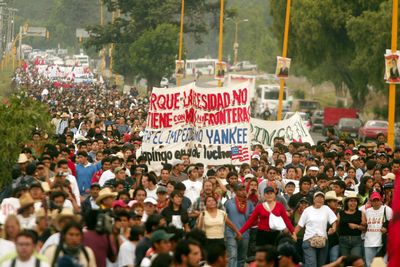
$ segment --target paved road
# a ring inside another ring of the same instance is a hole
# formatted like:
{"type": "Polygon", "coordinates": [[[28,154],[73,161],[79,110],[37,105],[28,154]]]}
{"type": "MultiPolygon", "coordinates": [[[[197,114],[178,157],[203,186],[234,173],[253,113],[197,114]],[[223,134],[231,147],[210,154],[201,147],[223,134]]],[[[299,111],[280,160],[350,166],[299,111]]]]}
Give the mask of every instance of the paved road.
{"type": "Polygon", "coordinates": [[[322,135],[321,131],[316,131],[318,132],[310,132],[311,135],[315,144],[319,141],[325,141],[326,139],[326,137],[322,135]]]}

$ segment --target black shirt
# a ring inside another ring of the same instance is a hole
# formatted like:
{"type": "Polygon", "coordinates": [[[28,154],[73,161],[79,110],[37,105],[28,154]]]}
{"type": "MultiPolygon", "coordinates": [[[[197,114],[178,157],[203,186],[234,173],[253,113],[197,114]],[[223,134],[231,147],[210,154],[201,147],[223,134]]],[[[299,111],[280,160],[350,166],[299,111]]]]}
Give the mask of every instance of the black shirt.
{"type": "Polygon", "coordinates": [[[353,223],[359,225],[361,224],[362,219],[362,215],[361,211],[357,210],[354,214],[347,214],[346,212],[342,211],[339,212],[340,217],[339,230],[339,235],[342,236],[361,236],[361,230],[356,229],[352,229],[349,227],[349,223],[353,223]]]}

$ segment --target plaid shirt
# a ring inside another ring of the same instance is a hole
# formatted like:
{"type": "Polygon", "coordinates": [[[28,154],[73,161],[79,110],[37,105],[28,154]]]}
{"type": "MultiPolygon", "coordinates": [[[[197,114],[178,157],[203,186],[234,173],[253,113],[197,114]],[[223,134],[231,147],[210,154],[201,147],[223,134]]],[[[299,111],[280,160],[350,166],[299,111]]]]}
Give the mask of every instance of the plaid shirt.
{"type": "MultiPolygon", "coordinates": [[[[205,210],[205,202],[204,204],[205,197],[206,196],[202,195],[201,196],[197,198],[195,202],[193,203],[192,204],[188,211],[189,213],[195,211],[199,211],[201,212],[205,210]]],[[[221,197],[217,196],[217,207],[218,209],[225,210],[225,209],[221,201],[221,197]]]]}

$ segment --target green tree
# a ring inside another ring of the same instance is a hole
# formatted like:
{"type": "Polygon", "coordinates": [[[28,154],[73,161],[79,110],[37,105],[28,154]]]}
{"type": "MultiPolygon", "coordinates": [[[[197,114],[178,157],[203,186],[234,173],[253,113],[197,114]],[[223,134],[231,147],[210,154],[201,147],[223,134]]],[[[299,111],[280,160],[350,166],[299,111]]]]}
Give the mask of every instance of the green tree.
{"type": "Polygon", "coordinates": [[[0,154],[2,158],[0,162],[0,187],[6,184],[10,181],[12,168],[16,163],[21,148],[31,140],[32,132],[36,129],[40,130],[43,133],[52,133],[53,131],[50,123],[51,117],[47,107],[43,104],[35,99],[26,96],[26,92],[21,92],[14,95],[9,99],[4,101],[0,106],[0,154]]]}
{"type": "MultiPolygon", "coordinates": [[[[114,12],[118,11],[121,15],[119,18],[115,19],[114,23],[110,22],[103,26],[97,25],[86,28],[91,32],[91,36],[84,45],[87,47],[93,47],[98,50],[110,44],[116,44],[113,53],[114,70],[118,73],[127,76],[140,77],[144,77],[153,85],[158,85],[163,75],[167,75],[171,73],[178,51],[176,44],[179,36],[177,31],[167,24],[179,27],[181,0],[103,0],[109,12],[114,12]],[[146,47],[140,47],[140,44],[149,44],[150,40],[157,41],[166,41],[168,45],[158,44],[153,44],[150,46],[160,48],[160,51],[151,51],[146,49],[146,47]],[[171,60],[167,65],[163,61],[160,65],[159,59],[164,60],[166,59],[171,60]],[[171,36],[160,36],[159,34],[164,31],[171,36]],[[140,57],[142,52],[149,56],[144,59],[140,57]],[[155,59],[150,65],[146,62],[150,59],[155,59]],[[174,45],[170,44],[172,40],[175,40],[174,45]],[[162,74],[158,72],[166,71],[162,74]]],[[[219,1],[193,0],[185,0],[185,25],[184,30],[186,34],[190,34],[195,41],[200,43],[202,34],[207,31],[208,25],[205,21],[206,16],[212,14],[219,12],[219,1]]]]}
{"type": "Polygon", "coordinates": [[[170,51],[178,51],[178,43],[176,37],[179,31],[179,30],[176,26],[169,24],[161,24],[154,29],[150,29],[141,35],[129,48],[129,58],[131,63],[130,66],[133,72],[137,74],[140,77],[145,77],[147,80],[147,84],[149,91],[154,86],[158,86],[161,79],[164,75],[170,76],[174,69],[175,54],[170,51]]]}
{"type": "MultiPolygon", "coordinates": [[[[304,75],[317,83],[328,80],[332,81],[338,90],[344,85],[348,88],[353,101],[354,107],[363,109],[370,85],[378,85],[377,81],[382,78],[383,72],[379,72],[375,67],[383,64],[382,50],[371,56],[371,50],[366,47],[384,47],[388,40],[383,38],[386,34],[381,32],[390,32],[390,26],[385,26],[387,20],[383,19],[383,22],[378,21],[376,13],[380,11],[380,5],[387,1],[380,0],[358,1],[334,0],[320,1],[304,0],[302,1],[293,1],[292,7],[288,55],[293,59],[293,71],[304,75]],[[359,36],[361,33],[355,33],[358,24],[362,33],[369,33],[363,36],[361,45],[359,36]],[[364,61],[366,54],[373,57],[364,61]],[[360,57],[360,50],[361,46],[365,49],[360,57]],[[374,30],[380,24],[379,32],[374,30]],[[364,23],[366,19],[371,19],[369,23],[364,23]],[[380,44],[375,44],[376,40],[380,44]]],[[[271,13],[274,17],[274,30],[280,43],[284,37],[282,37],[286,5],[286,1],[271,0],[271,13]]]]}

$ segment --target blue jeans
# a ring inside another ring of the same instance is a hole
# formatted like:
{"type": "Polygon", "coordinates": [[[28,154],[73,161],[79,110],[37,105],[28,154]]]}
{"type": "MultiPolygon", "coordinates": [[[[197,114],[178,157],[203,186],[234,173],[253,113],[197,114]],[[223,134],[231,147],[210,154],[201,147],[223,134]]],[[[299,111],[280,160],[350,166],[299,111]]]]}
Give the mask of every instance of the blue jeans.
{"type": "Polygon", "coordinates": [[[305,241],[303,241],[302,248],[303,248],[304,258],[304,266],[302,267],[320,267],[326,264],[326,261],[328,253],[328,246],[326,246],[322,248],[315,248],[311,247],[309,239],[305,241]]]}
{"type": "Polygon", "coordinates": [[[339,245],[336,245],[332,247],[329,250],[329,263],[336,261],[339,257],[340,254],[339,245]]]}
{"type": "Polygon", "coordinates": [[[340,248],[341,256],[348,256],[352,255],[359,256],[363,256],[362,244],[362,240],[360,236],[339,236],[339,244],[340,248]]]}
{"type": "Polygon", "coordinates": [[[247,257],[247,253],[249,241],[249,237],[243,239],[239,241],[237,240],[232,236],[226,236],[226,241],[227,251],[229,259],[229,267],[243,267],[245,263],[247,257]]]}
{"type": "Polygon", "coordinates": [[[373,259],[381,247],[381,246],[377,247],[366,247],[364,248],[365,254],[365,262],[367,267],[370,267],[370,265],[373,259]]]}

